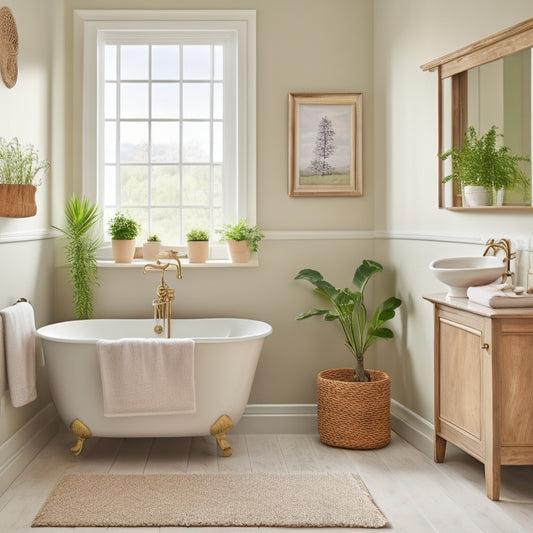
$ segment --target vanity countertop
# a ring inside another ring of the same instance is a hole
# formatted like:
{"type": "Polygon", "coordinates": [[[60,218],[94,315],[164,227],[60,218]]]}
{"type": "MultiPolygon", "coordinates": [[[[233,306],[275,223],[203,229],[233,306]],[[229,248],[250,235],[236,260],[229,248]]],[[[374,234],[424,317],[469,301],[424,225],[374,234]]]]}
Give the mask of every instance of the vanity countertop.
{"type": "Polygon", "coordinates": [[[475,314],[492,318],[508,318],[512,317],[517,318],[533,318],[533,307],[509,308],[493,308],[473,302],[467,298],[448,298],[444,292],[436,294],[424,295],[423,298],[435,304],[439,304],[448,306],[457,309],[471,312],[475,314]]]}

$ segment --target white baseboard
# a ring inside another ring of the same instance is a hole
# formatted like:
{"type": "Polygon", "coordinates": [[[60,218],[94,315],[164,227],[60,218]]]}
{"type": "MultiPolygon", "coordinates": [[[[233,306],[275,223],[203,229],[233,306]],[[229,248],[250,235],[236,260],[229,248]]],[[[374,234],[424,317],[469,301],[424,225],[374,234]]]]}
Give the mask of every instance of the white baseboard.
{"type": "Polygon", "coordinates": [[[233,431],[235,433],[251,433],[255,434],[268,433],[290,434],[305,433],[317,433],[316,410],[316,404],[248,404],[241,419],[233,431]]]}
{"type": "MultiPolygon", "coordinates": [[[[233,431],[235,433],[259,434],[264,433],[280,434],[317,433],[316,404],[250,404],[246,408],[242,418],[233,431]]],[[[393,399],[391,405],[391,423],[393,431],[399,435],[420,451],[429,457],[433,457],[433,425],[428,422],[415,413],[393,399]]]]}
{"type": "Polygon", "coordinates": [[[413,446],[432,459],[433,456],[434,426],[415,413],[393,399],[391,402],[391,423],[393,431],[399,435],[413,446]]]}
{"type": "Polygon", "coordinates": [[[46,444],[57,434],[58,430],[59,419],[54,405],[51,402],[40,411],[3,444],[0,447],[0,494],[2,494],[16,478],[26,467],[46,444]]]}

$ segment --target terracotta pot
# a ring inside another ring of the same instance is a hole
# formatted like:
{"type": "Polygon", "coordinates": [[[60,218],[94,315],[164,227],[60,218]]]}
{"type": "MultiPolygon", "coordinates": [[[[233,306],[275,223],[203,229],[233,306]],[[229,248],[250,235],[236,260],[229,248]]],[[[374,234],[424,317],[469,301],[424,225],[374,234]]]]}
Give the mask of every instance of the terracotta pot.
{"type": "Polygon", "coordinates": [[[154,261],[157,257],[161,249],[162,245],[161,241],[148,241],[143,244],[142,251],[142,255],[143,259],[150,261],[154,261]]]}
{"type": "Polygon", "coordinates": [[[227,245],[230,257],[232,263],[248,263],[250,256],[250,251],[246,241],[238,241],[228,240],[227,245]]]}
{"type": "Polygon", "coordinates": [[[133,259],[135,252],[135,239],[127,240],[118,240],[112,239],[112,248],[114,261],[117,263],[131,263],[133,259]]]}
{"type": "Polygon", "coordinates": [[[318,429],[321,441],[331,446],[354,449],[374,449],[386,446],[391,441],[391,413],[390,378],[385,372],[374,370],[368,370],[371,376],[371,382],[353,382],[353,368],[327,369],[317,375],[318,399],[317,405],[318,429]]]}
{"type": "Polygon", "coordinates": [[[209,241],[188,241],[187,243],[188,255],[189,263],[205,263],[208,257],[209,253],[209,241]]]}
{"type": "Polygon", "coordinates": [[[30,217],[35,215],[37,211],[37,206],[35,200],[35,195],[37,188],[33,185],[0,184],[0,217],[21,218],[30,217]]]}

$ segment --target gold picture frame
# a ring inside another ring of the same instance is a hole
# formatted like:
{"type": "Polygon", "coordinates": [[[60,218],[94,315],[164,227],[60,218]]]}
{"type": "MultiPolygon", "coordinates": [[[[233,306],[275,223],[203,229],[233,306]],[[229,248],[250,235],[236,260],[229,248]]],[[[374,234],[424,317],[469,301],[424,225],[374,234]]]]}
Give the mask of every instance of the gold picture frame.
{"type": "Polygon", "coordinates": [[[325,197],[362,196],[362,93],[289,93],[289,195],[293,197],[325,197]]]}

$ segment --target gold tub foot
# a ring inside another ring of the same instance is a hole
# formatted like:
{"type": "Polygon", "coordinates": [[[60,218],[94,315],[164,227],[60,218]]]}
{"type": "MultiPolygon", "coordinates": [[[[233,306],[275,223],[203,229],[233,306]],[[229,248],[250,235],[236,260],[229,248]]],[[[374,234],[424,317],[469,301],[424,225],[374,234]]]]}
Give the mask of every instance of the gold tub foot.
{"type": "Polygon", "coordinates": [[[77,442],[70,450],[71,455],[76,456],[80,455],[83,449],[84,441],[92,435],[91,430],[77,418],[71,423],[70,428],[71,432],[77,437],[77,442]]]}
{"type": "Polygon", "coordinates": [[[217,442],[225,457],[231,456],[233,452],[232,448],[226,439],[226,433],[234,427],[234,425],[231,419],[228,415],[221,415],[217,420],[211,427],[210,431],[212,435],[216,438],[217,442]]]}

